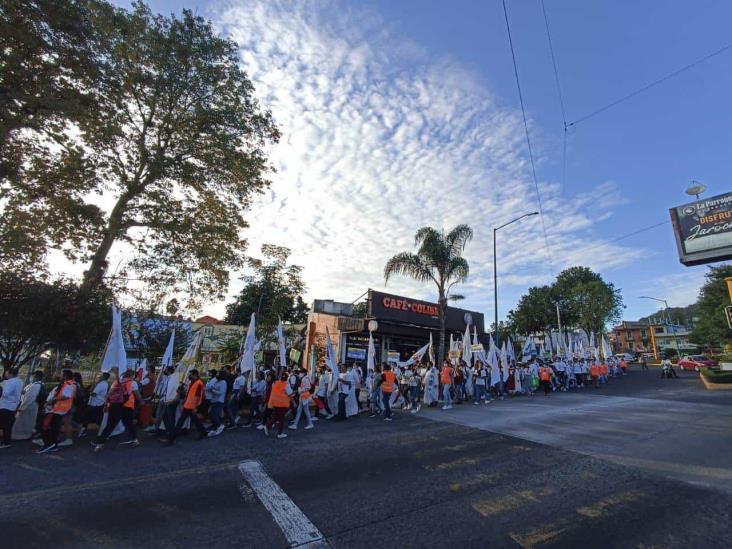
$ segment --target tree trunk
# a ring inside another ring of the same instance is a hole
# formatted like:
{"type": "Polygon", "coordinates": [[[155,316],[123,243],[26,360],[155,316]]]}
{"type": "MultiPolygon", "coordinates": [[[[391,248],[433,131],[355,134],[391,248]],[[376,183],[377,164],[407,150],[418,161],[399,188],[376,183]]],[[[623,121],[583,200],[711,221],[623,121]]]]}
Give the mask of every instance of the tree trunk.
{"type": "Polygon", "coordinates": [[[435,366],[439,368],[445,358],[445,330],[447,301],[444,295],[444,293],[440,288],[438,304],[438,308],[440,327],[438,351],[438,355],[436,359],[437,364],[435,366]]]}
{"type": "Polygon", "coordinates": [[[107,268],[107,257],[114,243],[121,233],[122,229],[123,218],[128,204],[132,197],[126,191],[120,197],[112,210],[104,232],[103,238],[93,256],[88,270],[84,272],[81,288],[81,292],[84,296],[101,285],[105,273],[107,268]]]}

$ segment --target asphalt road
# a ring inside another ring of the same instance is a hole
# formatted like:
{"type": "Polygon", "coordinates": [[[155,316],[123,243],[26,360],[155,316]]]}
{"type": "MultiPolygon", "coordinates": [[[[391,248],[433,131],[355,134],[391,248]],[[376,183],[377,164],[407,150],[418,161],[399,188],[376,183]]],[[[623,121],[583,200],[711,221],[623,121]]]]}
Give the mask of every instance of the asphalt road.
{"type": "MultiPolygon", "coordinates": [[[[634,373],[604,389],[573,395],[511,399],[481,408],[463,404],[448,412],[432,410],[419,416],[399,413],[392,424],[362,416],[343,423],[319,422],[318,428],[277,441],[249,428],[228,431],[218,438],[199,441],[182,439],[174,448],[161,448],[151,437],[135,450],[111,443],[104,452],[94,455],[84,443],[50,455],[36,456],[28,443],[0,453],[0,539],[3,547],[231,547],[274,548],[287,546],[286,537],[236,467],[244,460],[256,460],[326,538],[320,546],[345,547],[685,547],[728,547],[731,497],[724,485],[704,484],[640,464],[597,457],[592,449],[598,437],[621,452],[623,437],[602,435],[617,421],[617,414],[597,412],[592,403],[612,400],[640,407],[648,413],[675,415],[668,402],[711,407],[715,414],[730,404],[730,397],[700,390],[693,375],[681,380],[659,380],[655,371],[634,373]],[[556,428],[545,443],[536,441],[535,432],[556,428]],[[586,436],[590,452],[573,447],[586,436]],[[517,437],[511,435],[510,417],[515,417],[517,437]],[[565,410],[575,410],[570,423],[565,410]],[[578,433],[569,437],[574,424],[578,433]]],[[[727,420],[702,437],[730,442],[732,424],[727,420]]],[[[679,443],[690,457],[709,453],[696,439],[685,445],[683,433],[679,443]]],[[[726,459],[709,467],[729,476],[732,464],[726,459]]]]}

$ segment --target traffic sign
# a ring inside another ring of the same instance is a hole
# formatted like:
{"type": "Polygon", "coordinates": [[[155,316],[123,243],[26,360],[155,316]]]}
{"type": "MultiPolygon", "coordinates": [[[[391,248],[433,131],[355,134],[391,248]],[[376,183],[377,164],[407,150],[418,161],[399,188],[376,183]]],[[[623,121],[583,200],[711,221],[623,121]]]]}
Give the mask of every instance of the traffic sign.
{"type": "Polygon", "coordinates": [[[732,305],[725,307],[725,312],[728,325],[729,328],[732,329],[732,305]]]}

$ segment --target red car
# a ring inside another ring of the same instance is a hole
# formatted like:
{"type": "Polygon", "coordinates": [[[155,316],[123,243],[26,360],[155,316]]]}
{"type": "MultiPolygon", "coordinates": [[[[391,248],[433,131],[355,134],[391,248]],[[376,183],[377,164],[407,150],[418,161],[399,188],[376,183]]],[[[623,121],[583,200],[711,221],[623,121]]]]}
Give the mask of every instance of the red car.
{"type": "Polygon", "coordinates": [[[678,367],[682,370],[698,371],[702,368],[709,367],[713,367],[717,366],[717,362],[713,361],[702,355],[689,355],[683,357],[678,363],[678,367]]]}

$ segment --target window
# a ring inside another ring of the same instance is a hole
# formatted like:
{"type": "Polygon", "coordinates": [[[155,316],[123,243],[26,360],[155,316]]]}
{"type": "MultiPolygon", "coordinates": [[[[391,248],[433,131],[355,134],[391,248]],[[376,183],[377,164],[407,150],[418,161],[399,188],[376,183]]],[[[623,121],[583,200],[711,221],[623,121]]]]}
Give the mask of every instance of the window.
{"type": "Polygon", "coordinates": [[[641,338],[646,338],[647,336],[646,330],[645,329],[641,329],[640,332],[641,338]]]}
{"type": "Polygon", "coordinates": [[[654,328],[654,332],[657,334],[663,334],[664,332],[664,327],[660,326],[654,328]]]}

